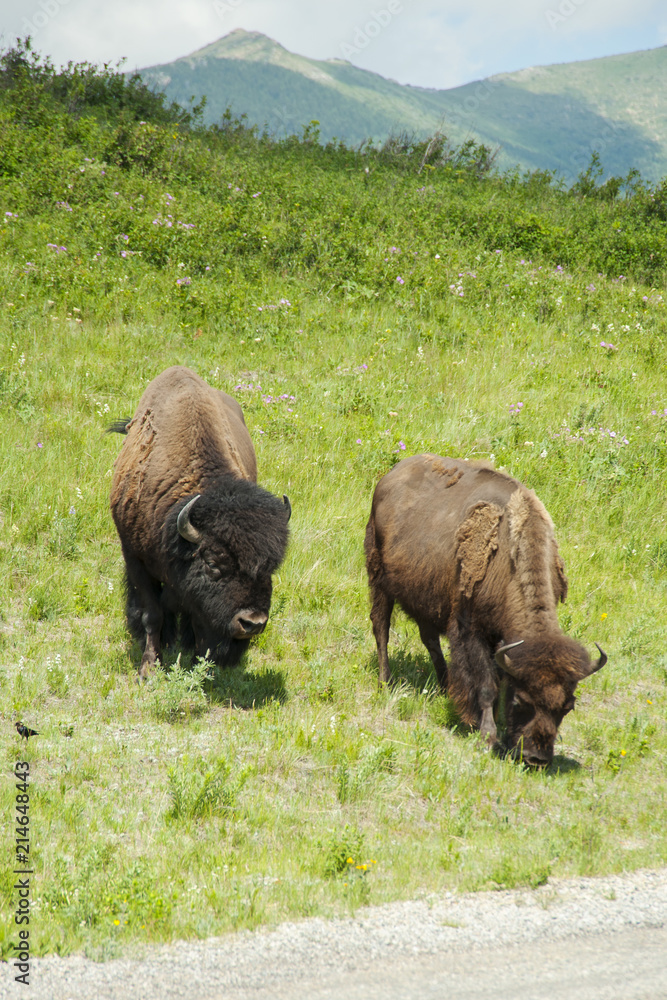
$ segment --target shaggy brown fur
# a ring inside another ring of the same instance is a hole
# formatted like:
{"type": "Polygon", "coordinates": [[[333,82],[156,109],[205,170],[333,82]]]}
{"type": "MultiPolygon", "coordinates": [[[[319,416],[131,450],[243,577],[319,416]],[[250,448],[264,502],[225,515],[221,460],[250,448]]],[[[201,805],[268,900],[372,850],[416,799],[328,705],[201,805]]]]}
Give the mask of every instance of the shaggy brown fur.
{"type": "Polygon", "coordinates": [[[192,371],[176,365],[160,374],[146,387],[133,420],[117,423],[111,428],[128,434],[115,466],[111,492],[111,507],[125,558],[128,589],[128,622],[135,633],[146,638],[140,673],[144,676],[156,660],[165,637],[180,621],[182,640],[222,664],[237,662],[250,636],[262,630],[267,620],[271,594],[271,576],[284,556],[288,535],[289,505],[256,486],[257,468],[254,450],[239,404],[227,394],[211,387],[192,371]],[[189,535],[178,528],[178,513],[193,499],[189,535]]]}
{"type": "Polygon", "coordinates": [[[381,684],[390,681],[387,645],[391,611],[396,600],[416,621],[442,687],[447,688],[465,722],[479,727],[492,744],[497,738],[495,715],[502,676],[493,654],[499,646],[522,640],[524,644],[503,655],[508,693],[507,724],[511,746],[521,743],[524,759],[537,763],[549,762],[561,717],[574,705],[573,693],[578,681],[594,669],[584,648],[560,633],[556,607],[567,595],[567,583],[550,516],[534,493],[509,476],[482,462],[462,461],[426,454],[403,460],[379,482],[374,495],[365,546],[372,602],[371,617],[377,645],[381,684]],[[448,670],[439,643],[442,633],[450,640],[451,662],[448,670]]]}

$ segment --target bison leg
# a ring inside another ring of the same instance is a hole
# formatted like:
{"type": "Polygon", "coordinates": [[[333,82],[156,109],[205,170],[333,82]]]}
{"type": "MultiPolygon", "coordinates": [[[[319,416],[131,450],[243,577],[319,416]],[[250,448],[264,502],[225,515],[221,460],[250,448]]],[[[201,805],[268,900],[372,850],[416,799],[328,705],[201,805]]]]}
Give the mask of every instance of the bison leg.
{"type": "Polygon", "coordinates": [[[128,584],[128,607],[131,599],[134,616],[139,617],[146,639],[145,646],[139,670],[139,676],[143,679],[149,675],[161,653],[160,636],[163,619],[163,614],[160,602],[161,586],[147,571],[140,561],[124,552],[128,584]]]}
{"type": "Polygon", "coordinates": [[[441,649],[440,638],[438,630],[428,623],[424,624],[418,623],[421,640],[431,657],[438,681],[442,690],[446,692],[448,685],[448,676],[447,665],[441,649]]]}
{"type": "Polygon", "coordinates": [[[370,615],[378,653],[379,671],[379,681],[380,685],[389,683],[391,679],[387,650],[390,622],[395,599],[388,597],[379,587],[372,589],[372,606],[370,615]]]}
{"type": "Polygon", "coordinates": [[[166,585],[163,586],[160,598],[160,602],[163,614],[163,620],[161,630],[161,644],[164,646],[171,646],[176,642],[178,635],[178,615],[180,611],[180,606],[172,589],[166,585]]]}
{"type": "Polygon", "coordinates": [[[498,683],[490,648],[476,633],[460,626],[448,629],[448,637],[451,651],[450,668],[450,693],[459,711],[466,722],[479,728],[481,734],[489,745],[495,745],[497,741],[497,731],[494,716],[494,708],[498,693],[498,683]]]}

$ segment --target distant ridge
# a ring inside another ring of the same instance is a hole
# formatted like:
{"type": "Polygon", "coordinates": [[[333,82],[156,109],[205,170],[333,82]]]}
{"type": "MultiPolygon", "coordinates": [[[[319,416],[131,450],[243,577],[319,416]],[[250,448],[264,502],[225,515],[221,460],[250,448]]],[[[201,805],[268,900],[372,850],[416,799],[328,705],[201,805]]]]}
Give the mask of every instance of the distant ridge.
{"type": "Polygon", "coordinates": [[[404,131],[422,136],[441,128],[454,144],[469,138],[500,148],[499,167],[557,170],[568,182],[589,164],[592,151],[599,151],[606,174],[624,174],[636,167],[646,179],[657,181],[667,175],[667,47],[573,63],[531,67],[443,91],[402,85],[340,59],[314,60],[292,53],[264,34],[238,29],[212,43],[173,62],[140,70],[144,81],[166,92],[170,99],[186,105],[191,97],[207,96],[206,122],[219,121],[226,108],[279,136],[297,132],[311,120],[318,120],[322,141],[337,138],[354,145],[366,139],[383,141],[389,134],[404,131]]]}

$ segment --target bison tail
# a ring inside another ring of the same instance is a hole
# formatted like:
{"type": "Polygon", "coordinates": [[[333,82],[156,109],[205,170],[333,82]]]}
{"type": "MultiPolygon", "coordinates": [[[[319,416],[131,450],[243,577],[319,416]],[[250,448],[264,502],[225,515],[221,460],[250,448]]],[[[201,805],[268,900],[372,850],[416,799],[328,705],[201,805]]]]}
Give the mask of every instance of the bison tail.
{"type": "Polygon", "coordinates": [[[114,433],[127,434],[129,424],[132,418],[122,418],[115,421],[106,428],[106,433],[114,433]]]}
{"type": "Polygon", "coordinates": [[[376,540],[374,519],[372,513],[366,528],[364,545],[369,583],[372,585],[378,583],[381,576],[383,567],[381,555],[378,549],[376,540]]]}

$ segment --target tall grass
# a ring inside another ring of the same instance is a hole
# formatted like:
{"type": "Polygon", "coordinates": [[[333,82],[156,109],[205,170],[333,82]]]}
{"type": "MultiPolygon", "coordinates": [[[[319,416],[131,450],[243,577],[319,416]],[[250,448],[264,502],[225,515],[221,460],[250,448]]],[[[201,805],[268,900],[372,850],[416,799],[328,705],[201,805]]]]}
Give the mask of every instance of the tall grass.
{"type": "MultiPolygon", "coordinates": [[[[294,916],[345,912],[359,905],[444,889],[534,885],[553,874],[600,873],[665,862],[667,573],[664,228],[660,188],[561,191],[548,177],[494,177],[451,157],[417,176],[422,150],[356,152],[318,145],[310,134],[279,144],[232,125],[206,132],[124,110],[96,117],[84,104],[74,116],[33,87],[30,117],[10,86],[0,93],[0,452],[0,702],[7,774],[18,757],[29,759],[37,896],[30,936],[36,950],[111,955],[135,941],[202,936],[294,916]],[[401,456],[422,451],[490,458],[535,489],[553,516],[572,587],[560,624],[590,647],[598,640],[610,656],[605,669],[580,685],[577,710],[564,721],[553,767],[539,774],[491,757],[439,693],[415,626],[397,611],[389,648],[396,687],[379,692],[361,547],[375,481],[401,456]],[[240,400],[257,450],[261,484],[292,499],[292,541],[275,583],[271,622],[240,668],[211,672],[169,650],[162,675],[142,687],[135,680],[140,651],[128,636],[123,617],[121,555],[107,506],[111,472],[120,441],[103,431],[112,419],[131,415],[147,382],[169,364],[186,364],[240,400]],[[26,747],[14,733],[16,717],[41,731],[26,747]]],[[[11,940],[12,880],[5,870],[0,891],[5,946],[11,940]]],[[[13,840],[13,786],[4,783],[1,814],[5,840],[13,840]]]]}

